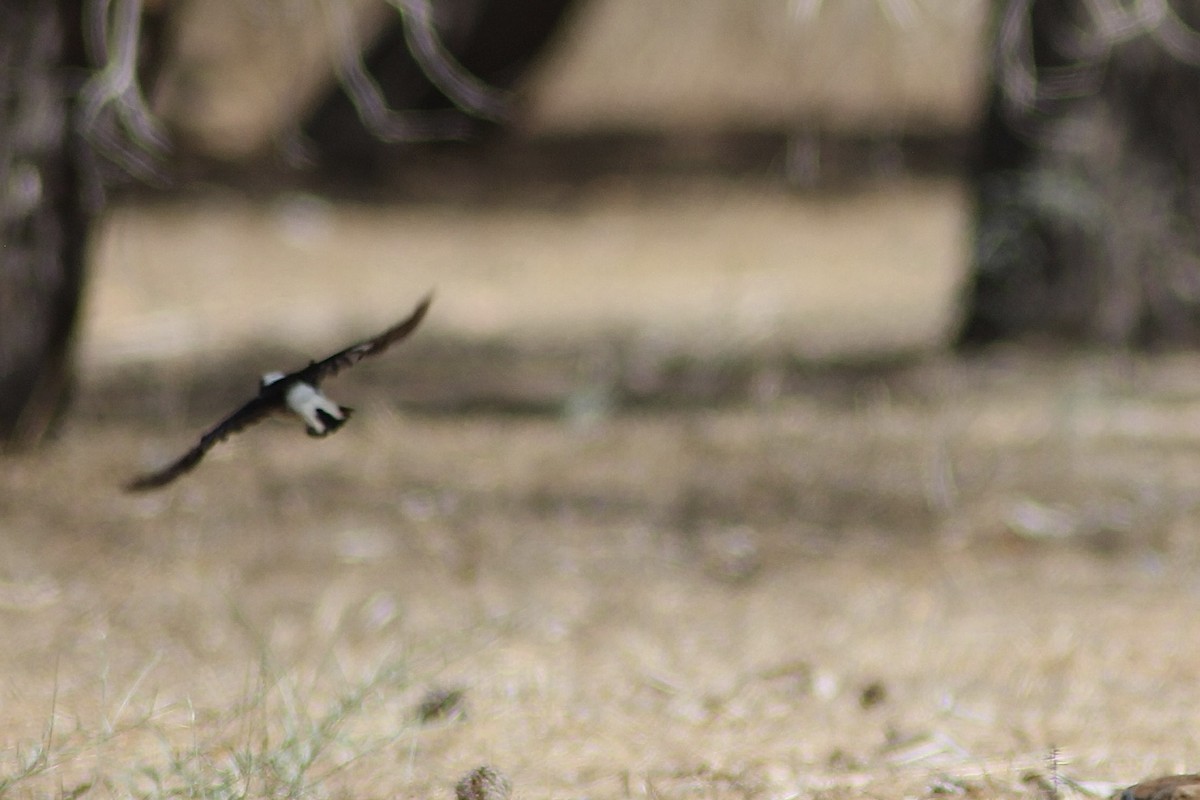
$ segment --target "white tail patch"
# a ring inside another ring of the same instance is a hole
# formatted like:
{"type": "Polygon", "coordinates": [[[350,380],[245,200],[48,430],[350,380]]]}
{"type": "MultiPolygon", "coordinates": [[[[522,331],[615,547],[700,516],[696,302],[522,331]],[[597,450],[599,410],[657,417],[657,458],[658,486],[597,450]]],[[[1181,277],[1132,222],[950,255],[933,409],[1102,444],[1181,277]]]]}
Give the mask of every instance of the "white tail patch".
{"type": "Polygon", "coordinates": [[[289,388],[286,395],[286,401],[289,408],[303,419],[311,434],[317,436],[322,436],[337,428],[348,416],[344,409],[310,384],[299,381],[289,388]]]}

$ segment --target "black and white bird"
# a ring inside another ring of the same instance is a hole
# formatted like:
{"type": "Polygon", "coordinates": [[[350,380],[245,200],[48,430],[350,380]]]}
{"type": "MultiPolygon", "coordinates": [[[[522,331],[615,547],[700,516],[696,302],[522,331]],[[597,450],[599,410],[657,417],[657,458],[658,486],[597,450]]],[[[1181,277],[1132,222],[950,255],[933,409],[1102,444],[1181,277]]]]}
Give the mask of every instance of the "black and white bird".
{"type": "Polygon", "coordinates": [[[326,396],[319,388],[321,381],[369,356],[378,354],[410,335],[422,321],[432,301],[432,295],[427,295],[415,308],[409,316],[375,337],[350,346],[322,360],[310,362],[308,366],[290,373],[271,372],[262,376],[258,394],[202,435],[198,443],[180,458],[160,470],[138,477],[125,487],[130,491],[143,491],[162,487],[195,467],[211,448],[228,437],[278,411],[289,410],[304,420],[309,436],[322,437],[339,429],[350,417],[352,409],[340,405],[326,396]]]}

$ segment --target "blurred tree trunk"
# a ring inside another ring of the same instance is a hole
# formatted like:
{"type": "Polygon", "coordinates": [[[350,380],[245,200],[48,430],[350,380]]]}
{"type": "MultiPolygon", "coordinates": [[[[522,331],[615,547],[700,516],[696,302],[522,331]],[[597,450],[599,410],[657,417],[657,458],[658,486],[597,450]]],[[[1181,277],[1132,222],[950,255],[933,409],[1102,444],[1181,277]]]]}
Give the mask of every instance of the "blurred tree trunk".
{"type": "Polygon", "coordinates": [[[44,434],[61,407],[69,384],[71,341],[78,310],[90,218],[80,180],[80,147],[73,122],[74,98],[83,74],[80,8],[82,0],[31,0],[5,4],[0,32],[0,446],[35,442],[44,434]]]}
{"type": "Polygon", "coordinates": [[[994,10],[995,63],[990,98],[972,176],[976,209],[972,271],[966,291],[966,314],[958,339],[963,346],[1032,338],[1118,346],[1200,345],[1200,74],[1200,0],[1171,0],[1169,14],[1155,19],[1134,16],[1151,5],[1102,0],[997,0],[994,10]]]}

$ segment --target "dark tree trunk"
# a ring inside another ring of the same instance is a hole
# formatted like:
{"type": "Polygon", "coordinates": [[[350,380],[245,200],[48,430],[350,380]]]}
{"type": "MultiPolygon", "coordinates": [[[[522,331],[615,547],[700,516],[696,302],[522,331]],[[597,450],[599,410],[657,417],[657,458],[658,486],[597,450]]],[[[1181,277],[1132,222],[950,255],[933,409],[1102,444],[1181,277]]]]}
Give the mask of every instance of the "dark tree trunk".
{"type": "Polygon", "coordinates": [[[1200,0],[1170,0],[1176,17],[1153,23],[1142,20],[1119,36],[1115,24],[1132,18],[1132,4],[1107,0],[1032,0],[1026,13],[1020,0],[996,0],[996,68],[973,173],[975,220],[973,257],[959,342],[965,346],[1029,338],[1118,346],[1200,346],[1200,54],[1200,37],[1189,39],[1200,19],[1200,0]]]}
{"type": "Polygon", "coordinates": [[[77,316],[91,216],[80,179],[81,146],[73,123],[74,95],[84,75],[79,0],[35,0],[5,3],[0,31],[0,446],[33,443],[45,433],[62,405],[70,380],[71,342],[77,316]]]}

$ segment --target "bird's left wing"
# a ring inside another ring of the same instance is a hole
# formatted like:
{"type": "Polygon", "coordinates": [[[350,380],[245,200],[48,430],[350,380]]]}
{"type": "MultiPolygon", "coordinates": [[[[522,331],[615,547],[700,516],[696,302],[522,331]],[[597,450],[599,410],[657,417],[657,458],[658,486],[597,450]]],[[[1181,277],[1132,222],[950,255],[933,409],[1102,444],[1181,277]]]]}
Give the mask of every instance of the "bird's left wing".
{"type": "Polygon", "coordinates": [[[313,363],[289,377],[295,376],[314,385],[318,384],[323,378],[335,374],[345,368],[355,364],[364,358],[379,353],[408,336],[417,328],[425,316],[433,299],[431,293],[422,299],[408,317],[377,336],[346,348],[320,361],[313,363]]]}
{"type": "Polygon", "coordinates": [[[133,492],[144,491],[162,487],[195,467],[211,448],[231,435],[257,422],[270,413],[277,404],[263,394],[246,403],[203,435],[195,446],[171,464],[157,471],[137,478],[126,485],[126,490],[133,492]]]}

